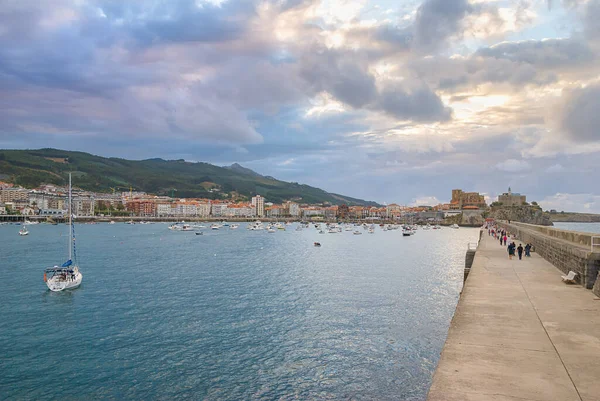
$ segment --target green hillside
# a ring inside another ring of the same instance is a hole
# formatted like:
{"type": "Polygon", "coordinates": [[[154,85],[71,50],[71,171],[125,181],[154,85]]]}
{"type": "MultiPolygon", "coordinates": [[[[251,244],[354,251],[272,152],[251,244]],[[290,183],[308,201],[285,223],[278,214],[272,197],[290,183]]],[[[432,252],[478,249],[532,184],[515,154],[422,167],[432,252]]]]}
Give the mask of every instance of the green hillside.
{"type": "Polygon", "coordinates": [[[74,173],[75,186],[86,190],[98,192],[124,191],[131,187],[136,190],[158,195],[173,195],[179,197],[197,197],[215,199],[248,198],[257,194],[264,196],[270,202],[278,203],[288,200],[292,200],[302,203],[322,203],[377,206],[376,203],[329,193],[320,189],[296,183],[290,183],[263,176],[236,164],[230,167],[220,167],[206,163],[194,163],[178,160],[151,159],[138,161],[115,158],[105,158],[82,152],[76,152],[53,149],[42,149],[38,150],[0,150],[0,180],[14,183],[27,188],[34,188],[43,183],[65,185],[69,171],[74,173]]]}

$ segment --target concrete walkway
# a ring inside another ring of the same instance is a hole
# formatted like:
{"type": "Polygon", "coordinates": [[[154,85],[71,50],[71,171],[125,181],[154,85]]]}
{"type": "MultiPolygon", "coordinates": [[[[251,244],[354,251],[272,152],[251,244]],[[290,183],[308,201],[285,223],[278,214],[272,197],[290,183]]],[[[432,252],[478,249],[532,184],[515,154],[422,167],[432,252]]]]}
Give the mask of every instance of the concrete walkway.
{"type": "Polygon", "coordinates": [[[561,272],[534,252],[530,258],[508,260],[507,250],[485,232],[478,248],[472,268],[462,293],[428,396],[428,401],[553,401],[600,401],[600,299],[578,285],[567,285],[561,282],[561,272]]]}

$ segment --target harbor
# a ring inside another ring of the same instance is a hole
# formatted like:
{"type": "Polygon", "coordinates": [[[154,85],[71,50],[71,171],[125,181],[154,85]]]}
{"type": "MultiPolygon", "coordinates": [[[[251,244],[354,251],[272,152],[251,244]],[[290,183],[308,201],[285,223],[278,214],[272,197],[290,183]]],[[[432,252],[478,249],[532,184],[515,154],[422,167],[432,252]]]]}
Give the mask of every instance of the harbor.
{"type": "Polygon", "coordinates": [[[401,229],[385,231],[376,224],[373,235],[360,226],[361,236],[343,228],[341,232],[320,234],[313,224],[299,231],[297,222],[273,233],[263,230],[249,230],[244,222],[237,230],[224,226],[213,231],[209,226],[194,232],[168,230],[169,224],[76,224],[77,253],[84,278],[79,289],[57,293],[48,290],[41,275],[50,262],[63,262],[69,237],[66,225],[32,225],[28,237],[18,237],[18,225],[0,226],[5,273],[11,276],[0,295],[2,327],[0,349],[4,350],[0,386],[6,399],[212,399],[227,400],[258,399],[361,399],[422,401],[426,396],[462,285],[465,243],[478,240],[478,228],[420,230],[405,238],[401,229]],[[72,347],[54,347],[67,337],[72,347]]]}

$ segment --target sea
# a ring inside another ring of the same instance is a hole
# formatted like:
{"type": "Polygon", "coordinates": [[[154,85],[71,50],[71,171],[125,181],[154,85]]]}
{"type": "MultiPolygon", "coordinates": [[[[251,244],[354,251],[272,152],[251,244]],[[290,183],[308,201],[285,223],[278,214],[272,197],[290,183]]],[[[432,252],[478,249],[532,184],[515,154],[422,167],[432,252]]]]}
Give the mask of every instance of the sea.
{"type": "Polygon", "coordinates": [[[66,261],[68,225],[32,225],[28,236],[20,237],[16,225],[0,225],[0,250],[3,281],[0,297],[0,400],[425,400],[462,287],[465,253],[469,243],[478,241],[479,228],[420,230],[413,236],[403,238],[401,230],[385,231],[378,227],[374,234],[353,235],[351,231],[321,234],[312,226],[297,232],[297,223],[274,233],[247,230],[244,222],[237,231],[224,227],[218,230],[202,229],[203,233],[169,231],[167,224],[130,225],[120,224],[75,224],[76,252],[84,282],[78,289],[57,293],[50,292],[43,281],[43,269],[66,261]]]}
{"type": "Polygon", "coordinates": [[[595,233],[600,234],[600,223],[587,223],[565,222],[555,222],[553,227],[565,230],[578,231],[582,232],[595,233]]]}

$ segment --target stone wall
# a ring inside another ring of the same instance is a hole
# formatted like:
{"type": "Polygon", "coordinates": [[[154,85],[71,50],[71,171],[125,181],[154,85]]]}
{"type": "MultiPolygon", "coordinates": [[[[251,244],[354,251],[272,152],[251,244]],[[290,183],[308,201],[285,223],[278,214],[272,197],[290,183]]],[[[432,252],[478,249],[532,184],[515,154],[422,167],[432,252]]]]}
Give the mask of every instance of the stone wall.
{"type": "Polygon", "coordinates": [[[578,273],[576,281],[588,289],[592,289],[596,281],[600,267],[600,253],[591,253],[591,248],[584,245],[592,236],[589,234],[519,223],[508,224],[499,222],[499,226],[504,228],[524,244],[529,243],[533,245],[533,250],[560,270],[567,275],[570,270],[578,273]]]}
{"type": "Polygon", "coordinates": [[[465,282],[470,272],[472,266],[476,251],[475,249],[470,249],[466,251],[465,263],[464,276],[464,280],[465,282]]]}

